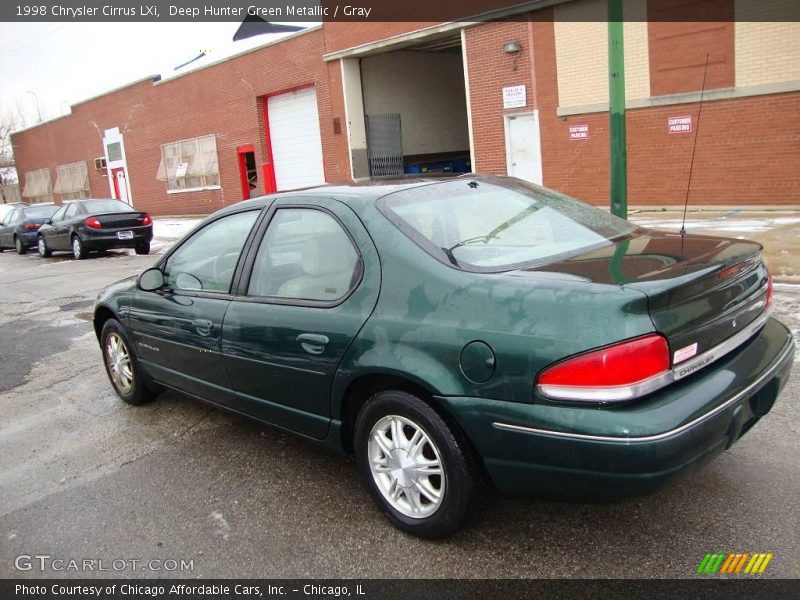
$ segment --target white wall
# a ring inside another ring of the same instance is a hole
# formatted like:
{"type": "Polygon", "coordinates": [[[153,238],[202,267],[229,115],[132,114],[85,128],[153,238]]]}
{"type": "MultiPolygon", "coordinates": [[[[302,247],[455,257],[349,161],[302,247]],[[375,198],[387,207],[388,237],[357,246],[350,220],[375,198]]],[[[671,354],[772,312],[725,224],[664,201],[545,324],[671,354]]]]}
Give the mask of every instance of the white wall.
{"type": "Polygon", "coordinates": [[[469,150],[469,139],[464,78],[461,54],[401,51],[361,58],[361,75],[365,114],[401,113],[401,120],[404,155],[410,155],[469,150]]]}

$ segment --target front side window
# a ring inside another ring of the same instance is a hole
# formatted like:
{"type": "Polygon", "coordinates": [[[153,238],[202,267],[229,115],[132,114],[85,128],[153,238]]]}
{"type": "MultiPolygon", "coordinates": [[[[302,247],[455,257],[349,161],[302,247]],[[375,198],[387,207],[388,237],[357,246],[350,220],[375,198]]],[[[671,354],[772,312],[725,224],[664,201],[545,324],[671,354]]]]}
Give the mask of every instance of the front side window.
{"type": "Polygon", "coordinates": [[[335,301],[344,297],[350,290],[358,273],[359,257],[349,237],[337,220],[327,213],[318,210],[285,208],[277,211],[270,224],[257,253],[248,289],[248,295],[300,300],[323,301],[335,301]]]}
{"type": "Polygon", "coordinates": [[[397,225],[431,254],[461,269],[481,271],[501,271],[544,263],[593,250],[629,236],[637,229],[635,225],[572,198],[534,184],[509,179],[477,180],[460,179],[442,183],[420,186],[385,196],[380,202],[381,210],[397,225]]]}
{"type": "Polygon", "coordinates": [[[73,218],[77,215],[78,211],[78,205],[74,203],[70,203],[67,207],[64,218],[68,220],[73,218]]]}
{"type": "Polygon", "coordinates": [[[90,197],[90,189],[88,173],[86,162],[77,162],[72,164],[57,166],[57,178],[54,191],[61,194],[63,200],[68,200],[82,199],[90,197]]]}
{"type": "Polygon", "coordinates": [[[51,218],[51,222],[55,222],[63,220],[66,211],[69,205],[62,205],[53,215],[51,218]]]}
{"type": "Polygon", "coordinates": [[[161,160],[157,175],[157,179],[166,183],[167,191],[178,191],[209,188],[216,188],[220,186],[218,158],[216,144],[216,139],[214,134],[196,138],[169,143],[161,146],[161,160]]]}
{"type": "Polygon", "coordinates": [[[184,290],[197,290],[227,293],[230,289],[235,268],[247,237],[260,211],[249,211],[223,217],[211,223],[195,233],[178,248],[168,259],[165,270],[166,285],[171,289],[184,290]]]}

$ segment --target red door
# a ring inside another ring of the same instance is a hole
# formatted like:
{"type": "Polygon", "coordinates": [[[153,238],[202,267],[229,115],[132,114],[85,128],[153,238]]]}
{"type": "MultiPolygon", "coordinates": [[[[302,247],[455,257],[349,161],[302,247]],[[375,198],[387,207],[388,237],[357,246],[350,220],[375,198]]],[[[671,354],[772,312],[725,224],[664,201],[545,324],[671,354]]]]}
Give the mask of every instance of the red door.
{"type": "Polygon", "coordinates": [[[119,167],[111,170],[111,175],[113,179],[115,198],[124,202],[130,204],[126,179],[125,167],[119,167]]]}

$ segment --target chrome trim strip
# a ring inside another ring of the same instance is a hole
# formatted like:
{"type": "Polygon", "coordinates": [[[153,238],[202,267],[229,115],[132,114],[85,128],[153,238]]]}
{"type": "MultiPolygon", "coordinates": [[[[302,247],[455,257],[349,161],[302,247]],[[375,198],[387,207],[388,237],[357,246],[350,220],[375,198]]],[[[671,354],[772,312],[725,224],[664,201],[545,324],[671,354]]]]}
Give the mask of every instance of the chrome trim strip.
{"type": "Polygon", "coordinates": [[[769,317],[769,312],[765,312],[737,333],[716,346],[689,360],[680,363],[671,370],[631,385],[608,387],[596,387],[541,385],[536,386],[537,391],[547,398],[562,400],[600,402],[617,402],[631,400],[653,392],[685,377],[714,362],[734,350],[747,341],[765,324],[769,317]]]}
{"type": "Polygon", "coordinates": [[[794,345],[793,341],[786,345],[777,358],[758,378],[744,389],[729,399],[713,409],[690,422],[664,433],[645,436],[624,437],[620,436],[603,436],[565,432],[541,429],[497,422],[491,424],[498,429],[524,433],[544,435],[554,437],[595,441],[634,443],[648,442],[661,440],[678,435],[704,421],[721,412],[751,393],[753,389],[758,387],[767,379],[772,377],[794,351],[794,345]]]}

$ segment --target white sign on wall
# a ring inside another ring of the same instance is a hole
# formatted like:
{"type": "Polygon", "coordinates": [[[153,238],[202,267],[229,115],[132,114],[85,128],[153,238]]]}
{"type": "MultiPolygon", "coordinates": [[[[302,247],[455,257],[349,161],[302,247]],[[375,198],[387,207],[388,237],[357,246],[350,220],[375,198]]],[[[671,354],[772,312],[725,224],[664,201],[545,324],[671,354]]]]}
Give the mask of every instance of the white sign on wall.
{"type": "Polygon", "coordinates": [[[503,87],[503,109],[521,108],[526,106],[526,85],[520,85],[518,86],[503,87]]]}

